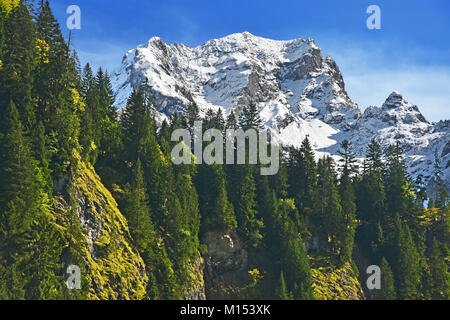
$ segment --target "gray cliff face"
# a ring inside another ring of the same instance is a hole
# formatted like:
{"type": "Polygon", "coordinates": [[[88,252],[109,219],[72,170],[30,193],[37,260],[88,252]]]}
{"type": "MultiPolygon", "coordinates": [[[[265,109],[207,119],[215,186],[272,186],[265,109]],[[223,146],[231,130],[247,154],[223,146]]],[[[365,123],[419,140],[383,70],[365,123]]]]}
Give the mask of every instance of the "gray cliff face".
{"type": "Polygon", "coordinates": [[[238,236],[234,231],[226,233],[212,231],[206,233],[203,238],[203,242],[207,245],[208,251],[205,257],[205,263],[206,265],[205,274],[206,296],[209,300],[237,299],[248,278],[248,254],[238,236]]]}

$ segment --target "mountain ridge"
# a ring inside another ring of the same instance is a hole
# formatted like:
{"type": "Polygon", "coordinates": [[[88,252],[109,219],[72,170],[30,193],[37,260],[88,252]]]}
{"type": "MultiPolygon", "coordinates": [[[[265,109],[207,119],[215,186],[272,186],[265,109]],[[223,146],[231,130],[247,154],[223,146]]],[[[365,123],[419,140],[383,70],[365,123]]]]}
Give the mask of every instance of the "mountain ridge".
{"type": "Polygon", "coordinates": [[[441,158],[445,180],[450,190],[450,156],[449,151],[450,130],[447,122],[429,123],[416,105],[408,103],[399,92],[394,91],[382,106],[370,106],[363,113],[346,92],[344,79],[336,62],[329,56],[323,57],[322,51],[312,39],[275,40],[267,39],[244,32],[206,41],[203,45],[192,48],[182,44],[168,44],[158,37],[152,37],[147,43],[127,52],[120,67],[112,74],[113,86],[116,92],[116,107],[122,108],[131,92],[146,80],[153,88],[161,121],[175,112],[182,112],[189,103],[196,102],[203,116],[208,109],[221,110],[227,115],[253,101],[257,103],[261,118],[274,137],[284,145],[299,146],[305,137],[309,136],[318,157],[329,154],[338,159],[339,144],[346,139],[353,143],[357,156],[362,160],[367,145],[373,137],[385,148],[390,144],[398,142],[403,147],[410,174],[415,177],[421,173],[428,182],[432,176],[435,150],[441,158]]]}

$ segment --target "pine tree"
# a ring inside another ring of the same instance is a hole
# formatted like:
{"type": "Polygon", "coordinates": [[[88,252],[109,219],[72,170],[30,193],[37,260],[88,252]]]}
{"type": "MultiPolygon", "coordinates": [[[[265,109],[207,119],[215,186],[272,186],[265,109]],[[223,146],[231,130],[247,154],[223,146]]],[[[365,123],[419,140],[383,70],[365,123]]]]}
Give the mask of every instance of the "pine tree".
{"type": "Polygon", "coordinates": [[[383,257],[381,261],[380,267],[381,277],[381,289],[375,291],[375,298],[378,300],[396,300],[396,295],[394,283],[394,277],[391,269],[387,260],[383,257]]]}
{"type": "Polygon", "coordinates": [[[428,196],[425,184],[423,175],[421,174],[419,174],[415,180],[414,183],[415,188],[415,192],[417,195],[417,201],[419,201],[419,206],[420,204],[421,209],[423,209],[425,201],[428,199],[428,196]]]}
{"type": "Polygon", "coordinates": [[[237,129],[238,125],[237,119],[235,113],[234,109],[228,116],[226,122],[226,128],[229,129],[237,129]]]}
{"type": "Polygon", "coordinates": [[[289,175],[288,170],[283,152],[281,149],[279,152],[279,157],[280,161],[279,166],[279,170],[277,174],[269,177],[269,180],[271,188],[276,192],[276,196],[279,198],[286,198],[288,197],[289,183],[289,175]]]}
{"type": "Polygon", "coordinates": [[[82,94],[84,99],[85,105],[84,111],[80,115],[81,124],[80,133],[80,144],[83,149],[83,153],[88,161],[95,164],[97,158],[99,145],[100,145],[100,133],[101,128],[99,122],[101,121],[99,113],[99,98],[97,85],[91,68],[87,63],[83,70],[82,79],[82,94]]]}
{"type": "Polygon", "coordinates": [[[258,217],[255,198],[256,196],[255,192],[256,188],[252,171],[248,168],[239,186],[239,198],[236,205],[236,216],[239,228],[238,230],[250,247],[258,247],[262,239],[261,230],[263,227],[263,222],[258,217]]]}
{"type": "Polygon", "coordinates": [[[395,257],[391,250],[392,259],[394,259],[393,270],[395,275],[397,292],[398,292],[398,298],[404,300],[413,300],[419,298],[420,270],[419,253],[418,253],[409,228],[402,222],[397,215],[396,219],[397,237],[395,247],[395,257]]]}
{"type": "Polygon", "coordinates": [[[279,300],[291,300],[291,298],[287,290],[287,289],[284,277],[283,271],[281,271],[280,276],[280,281],[279,286],[276,291],[276,295],[279,300]]]}
{"type": "Polygon", "coordinates": [[[263,233],[263,237],[264,247],[261,249],[271,252],[280,246],[278,233],[279,229],[276,227],[280,225],[279,224],[278,201],[275,192],[270,189],[270,187],[267,176],[261,176],[257,178],[256,188],[256,197],[257,209],[262,220],[265,226],[263,233]]]}
{"type": "MultiPolygon", "coordinates": [[[[381,245],[382,235],[384,236],[381,222],[385,222],[386,202],[385,183],[384,185],[382,178],[381,147],[373,139],[367,151],[363,174],[358,179],[355,184],[356,204],[357,219],[362,222],[356,231],[356,238],[363,249],[376,257],[381,245]]],[[[378,261],[375,258],[374,262],[378,261]]]]}
{"type": "Polygon", "coordinates": [[[279,209],[281,220],[281,225],[279,226],[280,240],[280,254],[281,268],[284,272],[286,283],[288,287],[288,291],[292,292],[292,298],[299,300],[310,300],[314,298],[312,286],[312,281],[309,263],[305,248],[299,233],[296,229],[295,224],[290,218],[296,210],[294,202],[291,200],[281,200],[279,204],[279,209]]]}
{"type": "Polygon", "coordinates": [[[450,297],[450,284],[448,268],[442,251],[443,245],[434,238],[429,249],[429,262],[431,277],[431,282],[430,286],[431,292],[431,299],[436,300],[448,300],[450,297]]]}
{"type": "Polygon", "coordinates": [[[331,245],[331,252],[339,255],[343,261],[347,260],[352,251],[352,242],[347,240],[347,221],[342,208],[337,184],[337,180],[334,172],[331,158],[320,159],[318,165],[318,179],[316,193],[316,204],[314,207],[314,215],[313,224],[314,230],[317,236],[322,238],[322,243],[331,245]]]}
{"type": "Polygon", "coordinates": [[[123,151],[123,145],[122,128],[120,125],[117,109],[114,105],[114,96],[108,72],[103,72],[100,68],[96,77],[96,81],[99,97],[99,105],[101,110],[100,131],[100,144],[98,147],[98,158],[95,167],[96,171],[101,175],[103,183],[107,186],[123,183],[123,177],[121,176],[122,166],[121,160],[123,151]]]}
{"type": "Polygon", "coordinates": [[[385,173],[386,207],[389,214],[393,216],[397,214],[403,217],[410,216],[407,218],[412,218],[411,214],[413,210],[411,183],[408,181],[406,167],[401,148],[397,145],[395,146],[389,146],[386,154],[387,156],[387,163],[385,173]]]}
{"type": "Polygon", "coordinates": [[[370,171],[374,171],[378,173],[380,173],[383,168],[382,156],[382,152],[380,144],[374,139],[372,139],[367,149],[366,159],[367,165],[370,171]]]}
{"type": "Polygon", "coordinates": [[[307,211],[312,209],[314,204],[316,195],[314,191],[317,183],[317,168],[315,160],[315,156],[311,145],[308,137],[306,137],[302,144],[300,149],[302,162],[300,166],[299,179],[304,183],[302,183],[300,192],[302,197],[300,202],[301,206],[298,210],[303,210],[307,211]]]}
{"type": "Polygon", "coordinates": [[[249,129],[254,129],[258,131],[260,131],[264,128],[263,123],[258,113],[257,105],[253,102],[251,102],[248,107],[244,107],[240,116],[239,121],[239,126],[245,131],[249,129]]]}
{"type": "Polygon", "coordinates": [[[225,120],[223,116],[223,113],[221,108],[219,108],[216,113],[214,117],[214,121],[216,125],[216,129],[223,131],[224,131],[226,125],[225,120]]]}
{"type": "Polygon", "coordinates": [[[434,161],[434,175],[433,179],[436,184],[436,191],[434,196],[435,200],[435,206],[439,208],[447,206],[449,200],[449,196],[443,181],[442,176],[443,175],[440,158],[438,155],[437,150],[435,150],[434,161]]]}
{"type": "Polygon", "coordinates": [[[199,243],[198,235],[200,230],[200,218],[198,194],[193,181],[193,177],[196,174],[195,167],[191,165],[181,165],[175,167],[175,192],[181,205],[180,227],[177,231],[176,246],[178,252],[177,255],[180,259],[184,259],[186,263],[191,259],[193,260],[198,257],[199,243]]]}
{"type": "Polygon", "coordinates": [[[199,109],[196,103],[192,101],[187,107],[185,111],[184,118],[186,122],[187,127],[191,132],[191,136],[193,133],[193,129],[195,121],[199,121],[200,119],[199,113],[200,113],[199,109]]]}
{"type": "Polygon", "coordinates": [[[155,108],[153,95],[151,93],[151,87],[144,85],[138,89],[133,91],[121,116],[120,122],[122,127],[123,137],[124,153],[126,156],[126,161],[135,161],[138,157],[138,153],[142,138],[149,134],[148,130],[152,130],[155,131],[153,117],[155,108]],[[153,128],[149,128],[150,125],[153,128]]]}
{"type": "Polygon", "coordinates": [[[345,219],[345,224],[341,235],[343,243],[343,247],[340,255],[342,260],[345,261],[351,258],[353,248],[355,232],[356,209],[354,185],[353,187],[352,177],[356,172],[355,164],[356,160],[352,150],[352,144],[345,140],[342,144],[342,150],[340,154],[343,158],[343,164],[341,168],[341,175],[339,183],[339,190],[342,208],[345,219]]]}

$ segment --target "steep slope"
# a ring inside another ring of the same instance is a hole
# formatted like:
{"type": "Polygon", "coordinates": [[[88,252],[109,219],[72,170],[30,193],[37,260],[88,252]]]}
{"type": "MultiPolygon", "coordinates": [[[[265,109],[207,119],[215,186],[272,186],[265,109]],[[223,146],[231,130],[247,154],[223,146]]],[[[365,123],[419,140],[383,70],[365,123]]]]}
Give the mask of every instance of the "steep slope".
{"type": "MultiPolygon", "coordinates": [[[[88,283],[82,283],[82,289],[89,288],[87,298],[91,300],[141,299],[145,298],[145,289],[148,278],[145,272],[145,266],[143,260],[132,244],[133,242],[129,233],[127,221],[118,208],[116,202],[111,194],[103,185],[92,167],[79,159],[77,167],[72,177],[67,177],[66,182],[72,179],[74,203],[72,204],[67,200],[67,196],[60,196],[55,199],[54,211],[62,226],[67,226],[67,219],[70,215],[69,210],[75,210],[82,233],[82,240],[79,253],[84,261],[85,269],[80,271],[88,283]]],[[[74,264],[73,261],[65,261],[69,264],[74,264]]]]}
{"type": "Polygon", "coordinates": [[[322,57],[322,52],[312,39],[297,39],[286,41],[277,41],[258,37],[245,32],[207,41],[204,45],[194,48],[179,44],[170,45],[156,37],[149,40],[146,44],[129,51],[124,57],[121,65],[112,76],[114,88],[117,92],[116,107],[122,108],[132,90],[146,80],[153,87],[159,112],[162,119],[176,112],[181,112],[191,102],[196,102],[203,113],[208,109],[222,109],[226,116],[234,110],[239,110],[251,100],[257,102],[261,117],[276,139],[284,145],[299,146],[305,137],[309,136],[319,158],[327,153],[336,157],[341,142],[345,139],[352,140],[359,157],[363,157],[366,147],[373,137],[384,146],[398,142],[404,147],[410,172],[414,177],[420,173],[428,180],[432,175],[435,149],[441,158],[446,180],[450,189],[450,130],[448,121],[432,124],[427,122],[417,107],[406,102],[399,93],[394,92],[382,107],[370,107],[362,115],[359,107],[348,97],[340,70],[331,57],[322,57]]]}

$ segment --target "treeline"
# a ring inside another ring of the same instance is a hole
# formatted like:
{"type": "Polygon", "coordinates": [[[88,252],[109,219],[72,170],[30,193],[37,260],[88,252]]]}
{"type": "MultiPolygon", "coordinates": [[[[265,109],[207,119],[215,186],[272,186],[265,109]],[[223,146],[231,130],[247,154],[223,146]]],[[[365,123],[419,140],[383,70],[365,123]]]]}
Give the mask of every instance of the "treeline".
{"type": "Polygon", "coordinates": [[[410,181],[400,146],[393,146],[384,152],[375,140],[370,144],[363,167],[358,170],[351,143],[345,141],[341,147],[341,160],[337,164],[328,156],[317,161],[308,138],[299,149],[290,148],[282,152],[279,173],[273,176],[260,176],[258,165],[173,165],[170,154],[176,142],[171,141],[171,133],[178,128],[193,130],[194,121],[203,121],[203,129],[252,128],[261,130],[262,123],[254,103],[225,119],[221,110],[208,112],[202,118],[197,106],[191,103],[182,114],[175,113],[171,119],[157,123],[157,113],[151,88],[145,83],[129,97],[127,105],[119,116],[113,105],[114,99],[108,73],[100,68],[95,74],[88,64],[81,70],[76,54],[67,45],[47,1],[41,1],[36,9],[19,1],[1,0],[0,21],[0,127],[0,299],[84,299],[89,288],[69,292],[64,282],[67,263],[83,266],[86,262],[79,249],[84,238],[75,211],[60,217],[53,209],[54,198],[62,194],[74,202],[69,178],[78,160],[91,163],[115,198],[127,219],[134,244],[145,262],[148,278],[146,299],[183,299],[193,283],[192,269],[198,259],[208,253],[201,240],[206,232],[237,233],[249,254],[249,275],[239,298],[266,299],[315,299],[309,256],[329,256],[336,266],[350,262],[356,245],[370,264],[380,265],[382,272],[382,290],[377,290],[374,299],[449,299],[448,261],[449,247],[448,196],[443,185],[440,163],[436,160],[435,181],[439,188],[426,209],[423,205],[428,198],[421,178],[410,181]]]}

